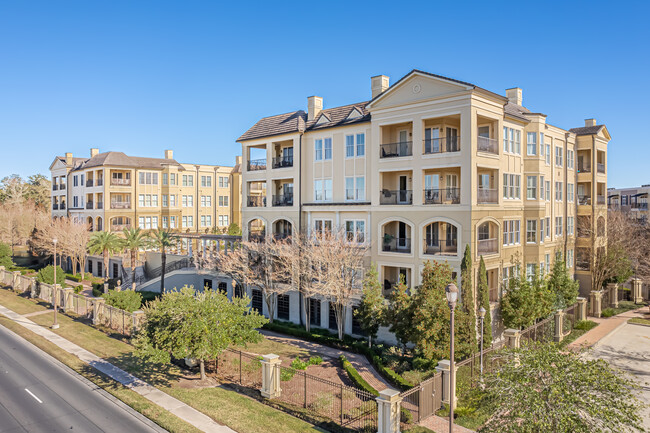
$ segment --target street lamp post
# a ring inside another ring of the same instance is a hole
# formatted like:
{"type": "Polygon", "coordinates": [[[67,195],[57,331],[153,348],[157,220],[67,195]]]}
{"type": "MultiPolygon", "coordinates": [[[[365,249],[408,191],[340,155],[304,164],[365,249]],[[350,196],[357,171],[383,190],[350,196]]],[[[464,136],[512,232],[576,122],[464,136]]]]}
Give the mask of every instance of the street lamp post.
{"type": "Polygon", "coordinates": [[[455,324],[454,311],[456,306],[458,294],[458,287],[453,283],[449,283],[445,289],[448,305],[450,309],[450,360],[449,383],[449,405],[450,409],[449,418],[449,432],[453,433],[454,415],[455,385],[454,380],[454,371],[455,367],[454,356],[454,330],[455,324]]]}
{"type": "Polygon", "coordinates": [[[58,302],[57,281],[56,274],[57,262],[56,251],[57,239],[53,237],[52,241],[54,246],[54,268],[53,272],[54,278],[54,300],[53,304],[54,308],[54,320],[53,324],[51,328],[54,329],[58,329],[59,327],[57,314],[58,306],[58,302]]]}
{"type": "Polygon", "coordinates": [[[484,320],[486,312],[486,311],[481,305],[481,307],[478,312],[479,313],[480,321],[480,338],[481,336],[480,344],[480,377],[482,381],[483,371],[483,353],[484,331],[484,320]]]}

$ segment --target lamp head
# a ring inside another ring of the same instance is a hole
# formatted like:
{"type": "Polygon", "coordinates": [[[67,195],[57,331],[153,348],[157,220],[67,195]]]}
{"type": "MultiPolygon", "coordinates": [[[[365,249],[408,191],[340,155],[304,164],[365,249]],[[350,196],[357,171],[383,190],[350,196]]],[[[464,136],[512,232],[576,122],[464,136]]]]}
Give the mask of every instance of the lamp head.
{"type": "Polygon", "coordinates": [[[56,245],[58,241],[57,240],[56,238],[53,238],[52,241],[54,244],[55,245],[56,245]]]}
{"type": "Polygon", "coordinates": [[[482,320],[485,317],[486,311],[482,306],[478,311],[479,316],[482,320]]]}
{"type": "Polygon", "coordinates": [[[447,285],[445,289],[447,301],[449,305],[452,310],[455,306],[457,301],[458,295],[458,290],[457,286],[453,283],[451,283],[447,285]]]}

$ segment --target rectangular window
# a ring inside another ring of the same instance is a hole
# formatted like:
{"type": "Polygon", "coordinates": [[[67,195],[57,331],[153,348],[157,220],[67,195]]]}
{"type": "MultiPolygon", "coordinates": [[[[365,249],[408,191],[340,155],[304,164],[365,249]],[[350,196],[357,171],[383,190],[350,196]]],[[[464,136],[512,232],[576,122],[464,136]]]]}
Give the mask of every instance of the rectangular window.
{"type": "Polygon", "coordinates": [[[332,229],[332,221],[330,220],[316,219],[314,221],[314,231],[317,235],[321,235],[324,233],[331,233],[332,229]]]}
{"type": "Polygon", "coordinates": [[[550,181],[545,181],[545,190],[546,198],[545,196],[546,201],[550,201],[551,200],[551,196],[550,181]]]}
{"type": "Polygon", "coordinates": [[[365,241],[365,220],[345,220],[346,239],[351,242],[361,243],[365,241]]]}
{"type": "Polygon", "coordinates": [[[527,132],[527,155],[532,156],[536,155],[537,143],[537,134],[533,132],[529,132],[528,134],[527,132]]]}
{"type": "Polygon", "coordinates": [[[332,179],[325,179],[324,182],[323,196],[325,201],[331,201],[332,199],[332,179]]]}
{"type": "Polygon", "coordinates": [[[539,140],[540,148],[540,156],[543,156],[544,154],[544,133],[540,133],[540,142],[539,140]]]}
{"type": "Polygon", "coordinates": [[[503,175],[503,198],[505,199],[509,198],[509,189],[508,185],[509,175],[505,173],[503,175]]]}
{"type": "Polygon", "coordinates": [[[321,139],[316,139],[314,142],[314,148],[315,160],[320,162],[323,158],[323,140],[321,139]]]}
{"type": "Polygon", "coordinates": [[[188,175],[188,186],[193,186],[193,175],[188,175]]]}
{"type": "Polygon", "coordinates": [[[183,187],[187,187],[188,185],[188,176],[186,175],[182,175],[182,185],[183,187]]]}
{"type": "Polygon", "coordinates": [[[551,234],[551,219],[550,217],[546,217],[546,225],[545,223],[546,229],[546,238],[550,238],[551,234]]]}
{"type": "Polygon", "coordinates": [[[170,202],[170,206],[173,207],[177,206],[177,196],[175,195],[171,195],[169,196],[170,202]]]}
{"type": "Polygon", "coordinates": [[[320,180],[314,180],[314,200],[317,201],[322,201],[323,199],[323,188],[322,190],[323,184],[323,180],[318,179],[320,180]]]}
{"type": "Polygon", "coordinates": [[[175,228],[177,227],[176,220],[176,216],[170,216],[170,228],[175,228]]]}
{"type": "Polygon", "coordinates": [[[146,182],[145,183],[150,185],[151,183],[152,185],[152,173],[150,172],[146,172],[148,173],[145,173],[146,182]]]}
{"type": "Polygon", "coordinates": [[[290,296],[285,294],[283,295],[278,294],[277,297],[277,315],[278,319],[289,321],[290,317],[290,296]]]}
{"type": "Polygon", "coordinates": [[[550,165],[551,163],[551,148],[550,144],[546,144],[545,146],[546,150],[545,155],[546,161],[546,165],[550,165]]]}
{"type": "Polygon", "coordinates": [[[515,153],[519,155],[521,155],[521,132],[520,130],[516,130],[514,131],[515,141],[515,153]]]}
{"type": "Polygon", "coordinates": [[[567,217],[567,235],[573,235],[574,233],[574,217],[567,217]]]}
{"type": "Polygon", "coordinates": [[[546,274],[550,274],[550,269],[551,265],[550,254],[546,254],[545,257],[546,270],[546,274]]]}
{"type": "Polygon", "coordinates": [[[528,263],[526,266],[526,278],[530,281],[532,281],[535,275],[536,269],[536,264],[532,263],[528,263]]]}
{"type": "Polygon", "coordinates": [[[539,196],[540,200],[544,200],[545,194],[544,186],[545,186],[544,176],[540,176],[540,180],[539,184],[540,190],[540,194],[539,196]]]}
{"type": "Polygon", "coordinates": [[[168,195],[167,194],[163,194],[162,197],[162,206],[164,207],[168,207],[169,205],[168,199],[168,195]]]}
{"type": "Polygon", "coordinates": [[[73,186],[78,186],[78,176],[74,175],[76,176],[73,176],[73,186]]]}
{"type": "Polygon", "coordinates": [[[229,178],[225,176],[220,176],[219,179],[219,187],[226,188],[229,186],[229,178]]]}
{"type": "Polygon", "coordinates": [[[561,167],[563,164],[563,148],[559,146],[556,146],[555,159],[555,165],[561,167]]]}
{"type": "Polygon", "coordinates": [[[349,158],[354,157],[354,136],[352,135],[347,135],[345,136],[346,146],[346,158],[349,158]]]}
{"type": "Polygon", "coordinates": [[[567,168],[572,169],[574,168],[574,151],[572,150],[567,150],[567,168]]]}
{"type": "Polygon", "coordinates": [[[158,229],[158,216],[154,216],[153,218],[152,216],[152,229],[158,229]]]}
{"type": "Polygon", "coordinates": [[[158,196],[159,195],[155,194],[153,195],[152,196],[152,206],[154,207],[158,207],[158,196]]]}
{"type": "Polygon", "coordinates": [[[573,249],[569,249],[568,251],[567,249],[567,255],[566,264],[568,268],[574,267],[573,266],[574,251],[573,249]]]}
{"type": "Polygon", "coordinates": [[[145,173],[143,172],[139,172],[139,183],[140,185],[144,185],[145,183],[145,173]]]}
{"type": "Polygon", "coordinates": [[[168,175],[167,173],[163,173],[162,178],[162,184],[164,185],[168,185],[168,175]]]}
{"type": "Polygon", "coordinates": [[[527,199],[536,199],[537,197],[537,176],[527,176],[527,199]]]}
{"type": "Polygon", "coordinates": [[[201,183],[203,187],[211,187],[212,176],[201,176],[201,183]]]}
{"type": "Polygon", "coordinates": [[[520,220],[505,220],[504,222],[503,245],[516,245],[520,243],[520,220]]]}
{"type": "Polygon", "coordinates": [[[139,194],[139,205],[140,207],[144,207],[145,205],[145,195],[143,194],[139,194]]]}
{"type": "Polygon", "coordinates": [[[508,152],[510,151],[508,138],[508,134],[509,128],[505,127],[503,127],[503,150],[504,152],[508,152]]]}
{"type": "Polygon", "coordinates": [[[356,137],[356,148],[357,154],[356,152],[357,157],[365,156],[365,134],[361,133],[363,134],[357,134],[356,137]]]}
{"type": "Polygon", "coordinates": [[[562,190],[563,182],[555,182],[555,200],[558,201],[562,201],[562,195],[563,197],[562,190]]]}
{"type": "Polygon", "coordinates": [[[169,222],[168,224],[169,218],[166,216],[162,216],[162,228],[166,229],[169,228],[169,222]]]}
{"type": "Polygon", "coordinates": [[[544,239],[545,230],[544,227],[545,220],[546,219],[542,218],[540,220],[540,228],[539,232],[540,236],[540,243],[543,243],[544,239]]]}
{"type": "Polygon", "coordinates": [[[563,228],[562,219],[564,218],[561,216],[557,216],[555,219],[555,233],[556,237],[558,237],[562,236],[563,228]]]}
{"type": "Polygon", "coordinates": [[[141,229],[145,229],[145,217],[139,217],[138,221],[139,223],[139,228],[141,229]]]}
{"type": "Polygon", "coordinates": [[[356,186],[355,190],[356,200],[365,200],[365,177],[361,176],[356,178],[356,186]]]}
{"type": "Polygon", "coordinates": [[[354,178],[352,177],[346,177],[345,180],[345,196],[346,200],[353,200],[355,199],[354,188],[354,178]]]}
{"type": "Polygon", "coordinates": [[[324,159],[327,160],[331,160],[332,158],[332,139],[330,138],[325,138],[324,143],[324,159]]]}
{"type": "Polygon", "coordinates": [[[536,243],[537,227],[537,220],[527,220],[527,224],[526,241],[528,243],[536,243]]]}

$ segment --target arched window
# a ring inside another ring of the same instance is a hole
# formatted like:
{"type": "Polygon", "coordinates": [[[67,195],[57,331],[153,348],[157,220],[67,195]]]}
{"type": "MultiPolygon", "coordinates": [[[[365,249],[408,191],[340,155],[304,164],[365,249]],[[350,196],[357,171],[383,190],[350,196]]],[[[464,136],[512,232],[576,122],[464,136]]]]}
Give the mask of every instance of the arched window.
{"type": "Polygon", "coordinates": [[[452,224],[445,222],[433,222],[424,227],[424,254],[457,254],[458,236],[458,228],[452,224]]]}

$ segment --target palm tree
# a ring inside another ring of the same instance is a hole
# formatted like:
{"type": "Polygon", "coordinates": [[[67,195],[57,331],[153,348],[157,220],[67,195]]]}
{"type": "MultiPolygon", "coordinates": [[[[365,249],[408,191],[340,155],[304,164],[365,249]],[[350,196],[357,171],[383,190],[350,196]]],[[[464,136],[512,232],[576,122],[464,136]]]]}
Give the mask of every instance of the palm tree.
{"type": "Polygon", "coordinates": [[[123,249],[129,251],[130,255],[132,282],[135,282],[135,270],[138,251],[149,246],[151,242],[149,234],[136,227],[131,228],[125,228],[123,231],[124,238],[122,241],[122,245],[123,249]]]}
{"type": "Polygon", "coordinates": [[[151,242],[152,246],[158,248],[161,253],[161,281],[160,279],[161,287],[160,294],[164,293],[164,284],[166,261],[166,249],[173,246],[176,242],[178,238],[178,236],[170,231],[158,229],[151,232],[151,242]]]}
{"type": "Polygon", "coordinates": [[[108,270],[110,255],[122,251],[122,240],[114,233],[103,231],[92,233],[88,245],[88,249],[91,254],[101,254],[103,257],[105,271],[104,276],[105,282],[108,278],[108,270]]]}

